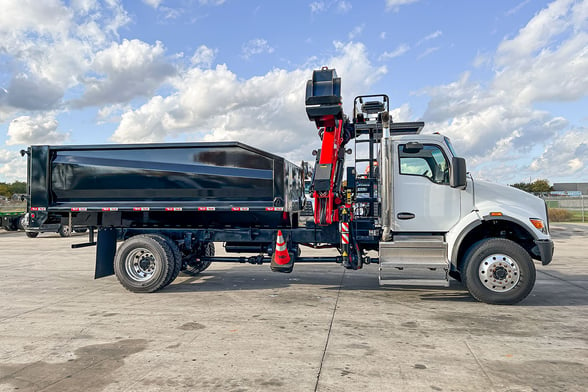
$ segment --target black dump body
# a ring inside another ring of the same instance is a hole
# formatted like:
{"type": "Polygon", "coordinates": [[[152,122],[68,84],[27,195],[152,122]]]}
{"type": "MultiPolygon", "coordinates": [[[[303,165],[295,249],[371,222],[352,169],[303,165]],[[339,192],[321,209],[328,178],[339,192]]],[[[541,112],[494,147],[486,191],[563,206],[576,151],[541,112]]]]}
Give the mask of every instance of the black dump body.
{"type": "Polygon", "coordinates": [[[37,211],[38,220],[54,220],[61,215],[61,219],[72,214],[74,223],[95,226],[159,225],[168,226],[276,226],[304,208],[303,170],[283,158],[237,142],[212,142],[208,143],[186,143],[82,146],[30,146],[29,161],[30,211],[37,211]]]}

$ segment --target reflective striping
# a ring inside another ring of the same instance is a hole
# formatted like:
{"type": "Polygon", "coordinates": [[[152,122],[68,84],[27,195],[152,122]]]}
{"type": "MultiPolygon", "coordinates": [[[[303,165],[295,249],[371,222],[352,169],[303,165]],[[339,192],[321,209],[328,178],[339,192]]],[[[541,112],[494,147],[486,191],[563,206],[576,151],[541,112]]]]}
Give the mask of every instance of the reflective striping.
{"type": "Polygon", "coordinates": [[[348,233],[349,231],[349,223],[345,222],[341,222],[341,231],[345,233],[348,233]]]}
{"type": "Polygon", "coordinates": [[[276,251],[282,252],[287,250],[286,242],[282,233],[280,229],[278,232],[278,235],[276,239],[276,251]]]}
{"type": "Polygon", "coordinates": [[[285,241],[284,243],[282,243],[276,242],[276,251],[286,251],[287,249],[285,241]]]}
{"type": "MultiPolygon", "coordinates": [[[[177,212],[191,212],[195,211],[206,212],[214,211],[245,212],[280,212],[284,214],[284,219],[286,219],[288,213],[285,207],[231,207],[227,206],[215,207],[211,206],[201,207],[192,206],[182,207],[160,207],[156,206],[146,207],[132,207],[128,206],[116,207],[103,207],[94,206],[90,207],[48,207],[52,210],[59,211],[63,211],[63,210],[75,212],[90,211],[94,212],[98,211],[105,212],[128,211],[141,212],[154,211],[177,212]]],[[[49,209],[45,207],[31,207],[29,211],[46,211],[49,209]]]]}
{"type": "Polygon", "coordinates": [[[33,211],[45,211],[47,210],[46,207],[31,207],[30,210],[33,211]]]}
{"type": "Polygon", "coordinates": [[[349,234],[347,233],[342,233],[341,239],[343,244],[349,244],[349,234]]]}

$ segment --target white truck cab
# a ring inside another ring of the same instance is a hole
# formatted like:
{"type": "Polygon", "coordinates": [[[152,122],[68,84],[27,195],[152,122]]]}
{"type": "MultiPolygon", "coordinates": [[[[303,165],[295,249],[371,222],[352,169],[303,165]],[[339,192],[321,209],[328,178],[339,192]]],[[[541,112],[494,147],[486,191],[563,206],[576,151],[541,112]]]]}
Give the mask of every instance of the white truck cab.
{"type": "Polygon", "coordinates": [[[438,134],[425,135],[413,134],[382,138],[382,169],[381,182],[383,239],[380,244],[380,279],[382,284],[448,285],[447,274],[464,282],[474,297],[488,303],[513,303],[525,298],[532,289],[535,279],[535,269],[532,259],[540,260],[544,266],[552,261],[553,243],[549,234],[547,209],[543,200],[518,189],[475,179],[465,173],[465,160],[457,157],[448,138],[438,134]]]}

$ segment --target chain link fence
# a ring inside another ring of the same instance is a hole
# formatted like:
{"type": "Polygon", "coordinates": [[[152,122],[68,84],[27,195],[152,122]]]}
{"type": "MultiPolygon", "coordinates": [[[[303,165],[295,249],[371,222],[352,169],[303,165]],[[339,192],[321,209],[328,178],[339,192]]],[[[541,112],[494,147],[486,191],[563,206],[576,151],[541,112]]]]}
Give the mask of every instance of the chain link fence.
{"type": "Polygon", "coordinates": [[[581,195],[583,196],[542,196],[548,206],[550,214],[550,220],[555,221],[588,222],[588,200],[587,196],[581,195]]]}

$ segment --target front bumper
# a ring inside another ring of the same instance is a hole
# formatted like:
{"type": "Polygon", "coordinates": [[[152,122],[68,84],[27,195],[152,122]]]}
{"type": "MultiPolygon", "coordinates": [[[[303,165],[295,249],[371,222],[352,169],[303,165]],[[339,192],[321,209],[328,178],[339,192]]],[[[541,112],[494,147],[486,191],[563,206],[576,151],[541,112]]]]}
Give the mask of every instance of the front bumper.
{"type": "Polygon", "coordinates": [[[534,241],[537,247],[538,247],[538,251],[542,265],[548,265],[552,261],[554,250],[554,242],[550,239],[545,240],[536,240],[534,241]]]}

